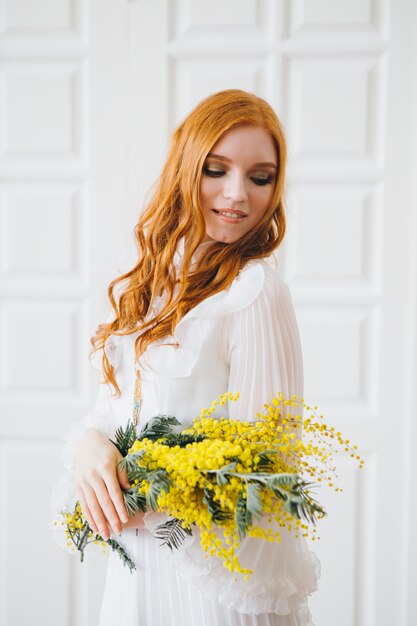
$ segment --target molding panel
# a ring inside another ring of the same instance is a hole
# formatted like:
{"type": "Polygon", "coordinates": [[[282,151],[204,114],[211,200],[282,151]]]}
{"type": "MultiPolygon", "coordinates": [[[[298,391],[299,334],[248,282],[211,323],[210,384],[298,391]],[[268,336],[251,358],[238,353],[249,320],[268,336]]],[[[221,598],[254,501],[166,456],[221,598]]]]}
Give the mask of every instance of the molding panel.
{"type": "Polygon", "coordinates": [[[343,307],[334,305],[326,307],[317,305],[309,307],[305,306],[297,315],[299,324],[304,356],[305,382],[305,396],[315,400],[330,416],[338,418],[359,417],[369,419],[375,419],[378,410],[377,401],[378,375],[378,351],[379,319],[378,308],[353,306],[343,307]]]}
{"type": "Polygon", "coordinates": [[[224,59],[202,58],[194,60],[183,59],[177,59],[173,68],[172,76],[175,98],[175,116],[170,125],[173,126],[180,121],[192,107],[205,97],[214,92],[229,88],[241,89],[266,95],[270,81],[270,67],[267,59],[250,57],[245,59],[242,54],[236,59],[224,59]]]}
{"type": "Polygon", "coordinates": [[[0,49],[15,53],[24,52],[30,44],[37,49],[55,46],[60,47],[71,45],[84,45],[86,41],[86,33],[88,6],[83,0],[35,0],[3,0],[0,4],[0,49]]]}
{"type": "Polygon", "coordinates": [[[46,626],[88,626],[97,623],[106,562],[102,560],[82,565],[54,543],[49,523],[51,519],[49,503],[52,486],[65,471],[59,455],[72,424],[88,413],[97,387],[89,361],[90,337],[96,328],[98,315],[92,315],[97,286],[104,272],[102,258],[110,250],[103,242],[114,236],[115,201],[109,210],[97,193],[107,179],[122,207],[121,179],[116,171],[122,149],[115,145],[114,135],[123,136],[119,109],[108,111],[120,91],[115,83],[120,75],[121,44],[126,38],[127,1],[100,0],[100,7],[87,0],[0,0],[0,487],[0,623],[5,626],[19,626],[31,623],[46,626]],[[123,38],[114,45],[118,15],[123,15],[123,38]],[[99,166],[112,154],[111,172],[104,175],[99,166]],[[93,252],[100,246],[90,239],[94,228],[95,238],[105,250],[101,257],[93,252]],[[102,116],[108,115],[115,129],[113,136],[102,116]],[[89,13],[97,8],[93,29],[89,13]],[[96,158],[91,160],[90,143],[94,146],[96,158]],[[92,197],[98,211],[92,212],[92,197]],[[37,575],[41,563],[42,576],[37,575]]]}
{"type": "Polygon", "coordinates": [[[29,0],[6,0],[4,5],[5,23],[5,32],[20,32],[25,35],[29,31],[65,29],[71,28],[72,22],[72,9],[70,0],[37,0],[36,4],[29,0]]]}
{"type": "Polygon", "coordinates": [[[354,186],[338,185],[297,186],[291,193],[291,241],[287,246],[285,261],[287,279],[291,281],[298,293],[311,294],[315,298],[319,295],[334,297],[348,296],[353,299],[375,299],[379,296],[381,288],[382,251],[381,247],[383,198],[383,190],[381,186],[358,185],[354,186]],[[323,229],[332,234],[323,238],[323,229]],[[319,247],[312,244],[316,241],[320,241],[319,247]]]}
{"type": "Polygon", "coordinates": [[[19,289],[29,292],[49,291],[60,292],[64,289],[77,288],[81,295],[86,279],[85,270],[88,207],[85,186],[64,184],[23,183],[3,185],[0,204],[0,229],[1,247],[0,270],[0,293],[17,293],[19,289]]]}
{"type": "MultiPolygon", "coordinates": [[[[84,363],[83,335],[82,329],[85,324],[85,317],[78,303],[48,301],[44,299],[38,302],[27,299],[23,302],[11,301],[3,307],[1,319],[1,392],[2,400],[10,401],[12,397],[19,402],[38,404],[43,402],[54,403],[68,401],[68,397],[80,394],[86,372],[81,370],[79,363],[84,363]]],[[[87,363],[82,369],[86,369],[87,363]]]]}
{"type": "Polygon", "coordinates": [[[335,482],[343,488],[343,493],[335,493],[328,489],[318,489],[315,494],[328,513],[328,517],[321,521],[317,533],[320,539],[314,543],[314,549],[323,565],[319,585],[325,589],[327,601],[318,593],[313,595],[309,603],[315,624],[336,624],[340,626],[350,626],[354,624],[369,625],[375,623],[375,591],[372,574],[375,555],[375,535],[377,523],[375,506],[376,502],[377,474],[377,457],[375,453],[360,452],[366,463],[363,469],[358,470],[347,456],[337,457],[338,477],[335,482]],[[335,598],[341,598],[341,603],[331,602],[335,598]]]}
{"type": "Polygon", "coordinates": [[[305,25],[324,25],[333,26],[334,24],[345,25],[356,25],[369,24],[372,19],[372,0],[338,0],[337,4],[329,0],[301,0],[292,3],[294,17],[298,14],[300,24],[305,25]]]}
{"type": "Polygon", "coordinates": [[[343,39],[345,44],[350,44],[363,38],[364,43],[373,44],[377,37],[385,40],[388,34],[389,18],[389,0],[339,0],[335,2],[331,0],[292,0],[289,4],[290,11],[289,28],[289,33],[298,37],[327,37],[333,40],[338,37],[343,39]]]}
{"type": "Polygon", "coordinates": [[[201,46],[203,41],[207,44],[210,40],[218,42],[224,38],[236,42],[254,42],[263,43],[266,38],[270,39],[272,32],[271,15],[274,9],[272,0],[239,0],[239,10],[237,11],[235,1],[213,0],[209,3],[202,0],[173,0],[171,7],[170,20],[170,39],[179,41],[184,40],[189,43],[194,43],[201,46]]]}
{"type": "Polygon", "coordinates": [[[299,175],[310,172],[310,178],[315,178],[320,170],[328,172],[328,176],[337,177],[355,176],[367,180],[378,177],[383,166],[384,124],[385,63],[382,57],[330,57],[289,59],[286,71],[288,79],[287,131],[294,161],[293,166],[299,175]]]}
{"type": "Polygon", "coordinates": [[[27,61],[16,63],[8,63],[3,65],[1,77],[4,106],[3,118],[4,132],[1,147],[0,170],[12,164],[17,167],[31,164],[49,166],[52,160],[63,165],[72,165],[85,159],[85,111],[84,76],[85,68],[83,64],[62,61],[38,63],[27,61]]]}
{"type": "Polygon", "coordinates": [[[0,442],[1,483],[0,498],[0,544],[2,557],[0,561],[0,622],[5,626],[19,626],[28,622],[50,626],[69,624],[72,610],[70,597],[68,593],[71,583],[71,571],[72,561],[62,548],[52,543],[50,500],[53,478],[62,472],[56,443],[27,440],[22,432],[18,441],[5,439],[0,442]],[[23,537],[28,537],[23,549],[18,549],[23,537]],[[22,498],[23,497],[26,511],[22,512],[22,498]],[[38,563],[38,570],[34,569],[38,563]]]}

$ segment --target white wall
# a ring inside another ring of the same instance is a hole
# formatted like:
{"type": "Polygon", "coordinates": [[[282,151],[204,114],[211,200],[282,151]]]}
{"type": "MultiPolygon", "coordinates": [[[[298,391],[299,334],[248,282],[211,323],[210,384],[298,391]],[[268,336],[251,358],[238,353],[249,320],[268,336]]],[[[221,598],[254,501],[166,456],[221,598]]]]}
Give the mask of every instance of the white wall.
{"type": "Polygon", "coordinates": [[[126,46],[126,2],[91,3],[86,0],[0,0],[0,246],[0,457],[1,461],[0,530],[0,625],[19,626],[26,624],[90,626],[96,622],[104,563],[92,561],[84,567],[51,542],[49,501],[52,486],[62,472],[59,456],[63,437],[72,422],[88,412],[96,390],[88,360],[89,339],[105,309],[105,289],[123,238],[130,228],[126,218],[127,136],[125,128],[126,60],[123,51],[126,46]]]}
{"type": "Polygon", "coordinates": [[[0,626],[46,625],[91,626],[96,623],[105,562],[94,558],[82,566],[50,542],[49,491],[61,472],[58,460],[62,437],[71,423],[87,413],[96,389],[86,356],[95,325],[106,316],[105,291],[121,248],[131,244],[131,231],[148,188],[158,172],[169,133],[180,118],[204,95],[225,87],[243,87],[270,100],[287,129],[289,149],[289,236],[279,255],[281,269],[292,290],[304,348],[306,397],[319,405],[326,417],[358,443],[367,463],[361,477],[347,458],[340,461],[340,473],[345,489],[343,496],[322,495],[332,515],[323,525],[318,550],[324,567],[320,589],[311,603],[316,626],[412,626],[417,620],[415,593],[417,542],[412,530],[416,513],[413,495],[417,469],[413,448],[417,433],[413,409],[417,401],[417,282],[416,147],[417,73],[414,34],[417,5],[411,0],[163,0],[0,0],[0,418],[0,626]],[[396,504],[386,505],[389,493],[396,493],[396,504]]]}

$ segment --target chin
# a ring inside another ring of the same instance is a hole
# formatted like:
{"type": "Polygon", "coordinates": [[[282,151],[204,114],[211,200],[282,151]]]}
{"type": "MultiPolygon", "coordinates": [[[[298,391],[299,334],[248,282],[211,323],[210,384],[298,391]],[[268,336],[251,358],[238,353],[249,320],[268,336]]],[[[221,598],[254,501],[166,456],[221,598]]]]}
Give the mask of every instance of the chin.
{"type": "Polygon", "coordinates": [[[233,235],[226,233],[213,233],[207,232],[207,237],[211,239],[209,240],[215,241],[220,243],[224,243],[228,244],[233,243],[237,241],[243,236],[242,234],[238,236],[238,235],[233,236],[233,235]]]}

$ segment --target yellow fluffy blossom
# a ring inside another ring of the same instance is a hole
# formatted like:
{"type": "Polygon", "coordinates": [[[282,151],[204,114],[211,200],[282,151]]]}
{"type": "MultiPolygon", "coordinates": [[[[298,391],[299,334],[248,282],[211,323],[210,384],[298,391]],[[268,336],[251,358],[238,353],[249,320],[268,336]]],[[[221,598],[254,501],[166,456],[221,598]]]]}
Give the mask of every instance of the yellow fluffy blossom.
{"type": "MultiPolygon", "coordinates": [[[[149,508],[166,514],[173,519],[160,527],[159,537],[172,547],[178,546],[185,533],[191,534],[194,526],[199,528],[201,545],[206,555],[217,556],[230,571],[243,574],[247,578],[253,571],[240,565],[237,554],[240,543],[245,536],[262,538],[266,541],[277,542],[281,539],[279,529],[292,530],[295,535],[317,539],[314,523],[326,514],[311,494],[314,487],[323,484],[339,492],[332,453],[344,450],[362,467],[363,462],[354,445],[332,426],[327,425],[317,411],[296,396],[286,399],[279,393],[253,420],[220,418],[212,416],[218,408],[238,399],[238,394],[225,393],[203,410],[187,429],[175,434],[170,426],[180,423],[173,417],[157,416],[150,421],[136,440],[134,429],[131,425],[116,432],[116,441],[124,442],[122,463],[127,471],[132,487],[125,492],[125,502],[132,515],[136,510],[149,508]],[[261,526],[255,522],[261,519],[269,523],[261,526]]],[[[71,549],[80,551],[82,560],[86,544],[92,543],[110,547],[118,552],[125,564],[132,570],[136,567],[122,547],[113,539],[105,541],[91,530],[82,515],[78,502],[73,513],[63,512],[61,524],[65,528],[67,544],[71,549]]]]}
{"type": "Polygon", "coordinates": [[[325,514],[309,493],[313,482],[325,482],[337,491],[341,490],[334,483],[335,471],[331,456],[336,443],[354,457],[362,468],[363,462],[350,442],[325,423],[315,407],[313,409],[295,396],[285,401],[280,392],[257,418],[256,422],[212,417],[217,407],[237,399],[238,395],[228,393],[221,396],[200,414],[180,435],[189,436],[191,441],[185,445],[171,445],[164,437],[154,440],[144,438],[135,442],[128,453],[133,454],[139,453],[137,463],[142,472],[142,480],[135,481],[139,494],[149,497],[152,491],[155,498],[154,509],[181,521],[182,527],[191,531],[194,525],[199,528],[201,545],[206,554],[217,556],[230,571],[243,573],[247,577],[252,570],[240,567],[236,554],[241,539],[246,535],[270,541],[280,541],[279,531],[261,528],[254,520],[267,514],[269,523],[275,521],[280,528],[292,529],[297,536],[302,535],[316,539],[316,530],[301,521],[299,512],[291,497],[295,491],[304,498],[303,503],[310,512],[308,516],[312,523],[325,514]],[[300,408],[313,412],[303,419],[302,410],[299,415],[283,414],[282,406],[300,408]],[[159,471],[165,472],[168,481],[158,487],[159,471]],[[216,532],[220,527],[224,536],[221,540],[216,532]]]}

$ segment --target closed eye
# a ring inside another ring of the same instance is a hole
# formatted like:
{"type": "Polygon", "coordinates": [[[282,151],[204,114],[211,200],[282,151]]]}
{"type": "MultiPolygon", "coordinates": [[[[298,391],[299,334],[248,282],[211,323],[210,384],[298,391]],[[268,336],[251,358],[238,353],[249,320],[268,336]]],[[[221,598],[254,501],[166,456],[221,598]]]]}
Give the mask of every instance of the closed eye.
{"type": "Polygon", "coordinates": [[[203,166],[203,172],[207,175],[213,177],[219,177],[225,174],[225,171],[223,170],[211,169],[207,166],[203,166]]]}
{"type": "MultiPolygon", "coordinates": [[[[203,169],[203,173],[208,176],[213,177],[220,177],[225,175],[225,171],[221,169],[215,169],[211,168],[204,164],[203,169]]],[[[256,176],[252,176],[251,179],[256,185],[260,186],[264,186],[272,183],[273,179],[273,176],[260,177],[256,176]]]]}
{"type": "Polygon", "coordinates": [[[264,186],[272,183],[273,177],[271,176],[269,176],[265,178],[257,177],[251,177],[251,180],[257,185],[264,186]]]}

